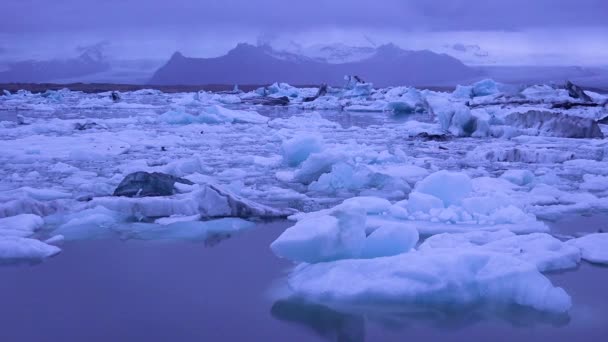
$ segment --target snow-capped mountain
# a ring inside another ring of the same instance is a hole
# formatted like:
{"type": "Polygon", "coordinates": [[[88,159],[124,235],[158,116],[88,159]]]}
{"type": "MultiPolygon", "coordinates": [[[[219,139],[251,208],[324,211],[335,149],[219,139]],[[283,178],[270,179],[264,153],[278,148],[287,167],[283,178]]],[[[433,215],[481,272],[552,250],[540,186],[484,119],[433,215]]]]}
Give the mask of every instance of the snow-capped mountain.
{"type": "Polygon", "coordinates": [[[373,47],[362,47],[350,46],[340,43],[330,44],[326,45],[322,44],[317,44],[304,47],[300,46],[296,46],[296,49],[288,50],[293,53],[311,58],[321,62],[336,64],[355,62],[367,59],[373,56],[378,51],[373,47]]]}
{"type": "Polygon", "coordinates": [[[255,46],[250,44],[240,43],[224,56],[213,58],[189,58],[176,51],[166,64],[156,71],[149,83],[162,85],[177,84],[266,84],[278,81],[301,85],[325,83],[336,85],[342,84],[344,75],[358,75],[378,86],[384,86],[410,84],[415,85],[438,85],[449,84],[470,79],[479,75],[478,71],[465,65],[457,59],[444,54],[438,54],[427,50],[419,51],[404,50],[393,44],[384,45],[377,48],[350,48],[344,45],[325,47],[318,46],[299,53],[275,50],[268,45],[255,46]]]}

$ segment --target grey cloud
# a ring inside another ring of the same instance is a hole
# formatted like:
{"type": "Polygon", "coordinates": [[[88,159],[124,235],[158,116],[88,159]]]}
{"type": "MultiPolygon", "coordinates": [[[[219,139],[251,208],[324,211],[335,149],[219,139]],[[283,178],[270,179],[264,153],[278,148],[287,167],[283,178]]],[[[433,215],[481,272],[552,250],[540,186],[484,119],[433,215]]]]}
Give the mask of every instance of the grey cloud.
{"type": "Polygon", "coordinates": [[[567,27],[586,26],[606,26],[605,18],[608,13],[608,2],[604,0],[442,0],[388,0],[380,1],[324,0],[295,1],[275,0],[179,0],[167,1],[135,0],[107,0],[102,2],[89,0],[7,0],[0,15],[0,32],[57,32],[77,30],[88,31],[104,30],[153,29],[177,30],[190,29],[219,29],[229,27],[275,31],[310,29],[320,27],[363,27],[401,29],[446,30],[515,30],[551,26],[567,27]]]}

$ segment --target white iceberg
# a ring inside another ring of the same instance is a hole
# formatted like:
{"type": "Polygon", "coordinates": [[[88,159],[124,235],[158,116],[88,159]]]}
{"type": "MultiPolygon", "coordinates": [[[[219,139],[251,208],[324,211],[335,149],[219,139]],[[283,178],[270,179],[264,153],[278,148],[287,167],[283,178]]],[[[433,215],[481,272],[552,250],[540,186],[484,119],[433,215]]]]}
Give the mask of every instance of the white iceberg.
{"type": "Polygon", "coordinates": [[[608,264],[608,233],[594,233],[596,234],[591,234],[578,238],[570,240],[567,243],[580,249],[582,254],[583,259],[593,263],[608,264]]]}
{"type": "Polygon", "coordinates": [[[422,252],[437,249],[445,249],[461,251],[467,249],[476,249],[509,255],[522,261],[534,264],[541,272],[562,270],[576,267],[580,261],[582,255],[578,249],[557,239],[546,233],[535,233],[523,235],[516,235],[508,230],[489,232],[477,231],[459,234],[439,234],[430,237],[421,244],[419,248],[422,252]]]}
{"type": "Polygon", "coordinates": [[[171,124],[179,124],[183,125],[187,124],[200,123],[214,124],[223,123],[250,123],[255,124],[266,123],[269,119],[253,111],[237,110],[230,109],[217,105],[205,107],[196,115],[188,113],[182,109],[176,109],[168,111],[159,116],[159,120],[171,124]]]}
{"type": "Polygon", "coordinates": [[[44,222],[40,216],[31,214],[22,214],[3,218],[0,218],[0,236],[8,236],[27,237],[33,235],[35,231],[39,229],[43,226],[44,222]]]}
{"type": "Polygon", "coordinates": [[[34,239],[26,238],[15,236],[0,236],[0,263],[36,262],[42,261],[44,259],[55,255],[61,252],[59,248],[34,239]]]}
{"type": "Polygon", "coordinates": [[[284,159],[287,165],[294,167],[299,165],[313,153],[321,152],[323,148],[323,140],[319,135],[313,134],[301,134],[283,142],[281,147],[284,159]]]}
{"type": "Polygon", "coordinates": [[[484,303],[490,303],[494,305],[521,305],[548,312],[561,313],[568,311],[572,305],[570,296],[561,288],[554,287],[549,280],[538,271],[535,265],[520,260],[507,255],[484,251],[447,249],[429,252],[412,252],[390,257],[367,259],[354,259],[320,263],[299,265],[288,277],[288,286],[295,296],[328,305],[360,305],[389,303],[393,305],[403,304],[449,306],[456,307],[484,303]]]}
{"type": "Polygon", "coordinates": [[[452,172],[441,170],[430,175],[416,184],[415,190],[419,192],[434,196],[440,199],[447,206],[460,203],[462,199],[472,191],[472,185],[470,177],[464,173],[452,172]]]}

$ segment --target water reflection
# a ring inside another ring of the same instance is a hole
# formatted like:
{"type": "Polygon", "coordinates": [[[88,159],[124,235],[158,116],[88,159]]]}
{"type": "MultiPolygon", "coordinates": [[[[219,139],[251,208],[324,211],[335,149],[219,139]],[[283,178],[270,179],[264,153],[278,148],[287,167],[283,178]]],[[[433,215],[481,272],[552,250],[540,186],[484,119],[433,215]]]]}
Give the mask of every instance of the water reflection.
{"type": "Polygon", "coordinates": [[[318,335],[329,340],[333,340],[342,342],[361,341],[365,341],[365,324],[363,316],[339,312],[322,305],[309,303],[298,300],[279,300],[273,304],[271,311],[271,315],[278,320],[296,323],[306,326],[312,330],[318,335]]]}
{"type": "Polygon", "coordinates": [[[386,306],[344,307],[336,308],[310,302],[300,298],[292,298],[277,300],[271,308],[271,315],[276,319],[301,325],[306,326],[316,334],[330,341],[365,341],[366,324],[379,326],[383,329],[395,331],[401,331],[417,327],[424,324],[434,329],[445,331],[452,331],[465,330],[473,326],[491,322],[505,323],[509,326],[515,328],[532,328],[541,326],[562,327],[569,324],[570,318],[568,314],[552,314],[517,305],[501,306],[486,304],[478,304],[465,307],[407,306],[386,306]]]}

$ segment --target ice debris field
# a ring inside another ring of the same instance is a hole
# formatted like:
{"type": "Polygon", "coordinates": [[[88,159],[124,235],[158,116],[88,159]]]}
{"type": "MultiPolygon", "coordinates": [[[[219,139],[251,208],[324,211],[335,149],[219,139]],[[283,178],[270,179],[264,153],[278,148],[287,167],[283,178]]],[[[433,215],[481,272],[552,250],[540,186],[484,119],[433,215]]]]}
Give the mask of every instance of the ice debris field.
{"type": "Polygon", "coordinates": [[[380,303],[449,306],[488,303],[494,305],[518,305],[545,312],[564,313],[575,305],[565,289],[554,286],[544,273],[576,268],[583,261],[608,264],[608,233],[601,233],[602,227],[572,227],[569,234],[552,231],[550,223],[568,215],[600,215],[608,213],[608,141],[604,139],[608,97],[568,84],[564,87],[541,85],[518,87],[485,80],[447,93],[406,87],[375,89],[370,83],[350,82],[343,88],[298,88],[280,83],[251,92],[199,93],[168,94],[153,90],[92,94],[63,90],[35,94],[25,91],[0,95],[0,263],[36,263],[60,253],[61,241],[110,238],[157,240],[203,240],[253,229],[258,220],[289,219],[294,223],[269,246],[277,256],[295,262],[287,278],[288,295],[331,306],[354,306],[380,303]]]}

